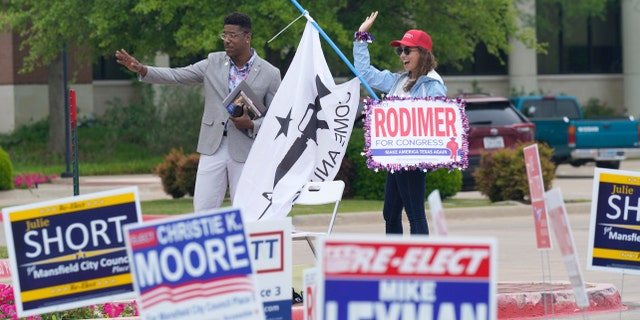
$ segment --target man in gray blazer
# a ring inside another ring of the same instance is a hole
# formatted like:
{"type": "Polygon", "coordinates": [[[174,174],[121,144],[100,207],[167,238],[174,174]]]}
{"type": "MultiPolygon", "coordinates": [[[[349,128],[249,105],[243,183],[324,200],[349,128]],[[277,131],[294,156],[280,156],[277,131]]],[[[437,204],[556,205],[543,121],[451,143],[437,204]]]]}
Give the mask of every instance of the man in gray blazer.
{"type": "Polygon", "coordinates": [[[200,158],[195,185],[194,202],[194,211],[199,212],[220,207],[224,199],[228,184],[231,197],[233,199],[239,178],[245,161],[262,122],[262,118],[251,120],[245,108],[241,116],[233,117],[222,103],[225,98],[243,79],[265,106],[269,106],[281,82],[280,70],[258,56],[251,46],[252,30],[250,17],[242,13],[232,13],[224,18],[224,31],[220,36],[224,43],[225,52],[210,52],[208,57],[194,64],[180,68],[165,68],[146,66],[123,50],[116,51],[117,62],[127,67],[130,71],[138,73],[138,79],[143,82],[162,84],[204,84],[205,104],[201,123],[197,150],[200,154],[200,158]]]}

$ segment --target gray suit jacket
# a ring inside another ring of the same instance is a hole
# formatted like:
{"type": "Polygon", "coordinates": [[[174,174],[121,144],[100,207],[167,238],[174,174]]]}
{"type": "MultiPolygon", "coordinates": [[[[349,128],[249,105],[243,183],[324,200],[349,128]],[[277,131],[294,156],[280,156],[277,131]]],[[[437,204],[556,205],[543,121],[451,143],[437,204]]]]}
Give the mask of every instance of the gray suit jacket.
{"type": "MultiPolygon", "coordinates": [[[[147,74],[140,81],[159,84],[179,84],[186,85],[203,83],[204,87],[205,104],[200,129],[197,151],[202,154],[211,155],[217,151],[221,142],[225,125],[228,120],[227,133],[229,141],[229,152],[233,160],[240,162],[245,162],[256,135],[260,128],[263,118],[253,120],[254,128],[248,133],[251,137],[235,127],[232,121],[228,121],[229,113],[222,102],[229,93],[229,75],[230,61],[225,52],[214,52],[209,54],[208,58],[186,67],[178,68],[147,67],[147,74]]],[[[269,106],[281,82],[280,71],[265,60],[256,55],[254,62],[246,81],[258,98],[262,99],[265,106],[269,106]]]]}

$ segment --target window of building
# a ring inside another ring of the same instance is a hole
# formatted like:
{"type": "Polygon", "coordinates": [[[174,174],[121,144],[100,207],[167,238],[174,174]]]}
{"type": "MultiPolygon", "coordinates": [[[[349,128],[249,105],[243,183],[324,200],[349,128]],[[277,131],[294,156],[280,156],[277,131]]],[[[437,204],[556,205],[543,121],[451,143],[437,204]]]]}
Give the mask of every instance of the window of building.
{"type": "MultiPolygon", "coordinates": [[[[93,80],[128,80],[135,76],[124,67],[117,63],[114,56],[109,56],[107,57],[100,57],[97,62],[93,64],[93,80]]],[[[195,55],[185,58],[174,58],[170,59],[170,67],[180,67],[195,63],[203,59],[203,57],[206,58],[206,54],[198,54],[200,55],[195,55]]]]}
{"type": "Polygon", "coordinates": [[[130,79],[133,77],[132,73],[127,70],[122,66],[117,63],[114,56],[107,57],[100,57],[97,62],[93,64],[93,80],[123,80],[130,79]]]}
{"type": "Polygon", "coordinates": [[[602,17],[585,17],[569,16],[562,7],[545,4],[540,1],[536,1],[538,18],[537,29],[538,41],[548,43],[548,54],[538,54],[538,74],[573,74],[596,73],[622,73],[622,59],[620,1],[608,1],[607,9],[602,17]]]}
{"type": "Polygon", "coordinates": [[[473,55],[474,61],[465,61],[462,65],[462,69],[459,69],[451,65],[445,64],[439,64],[437,69],[438,73],[448,75],[446,76],[465,75],[508,75],[508,56],[502,52],[501,58],[505,62],[501,64],[500,59],[488,52],[484,44],[478,44],[473,55]]]}

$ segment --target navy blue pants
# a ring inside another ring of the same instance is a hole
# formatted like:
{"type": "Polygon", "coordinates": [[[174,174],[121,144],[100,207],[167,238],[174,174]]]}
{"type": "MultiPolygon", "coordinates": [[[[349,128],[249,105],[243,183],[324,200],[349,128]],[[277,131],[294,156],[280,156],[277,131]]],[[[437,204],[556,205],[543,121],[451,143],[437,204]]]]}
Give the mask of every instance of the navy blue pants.
{"type": "Polygon", "coordinates": [[[392,173],[387,173],[385,191],[383,214],[385,221],[387,234],[403,234],[402,217],[402,210],[405,209],[410,225],[410,230],[411,234],[429,234],[425,211],[425,198],[426,194],[425,177],[425,173],[421,170],[416,170],[406,171],[403,170],[392,173]]]}

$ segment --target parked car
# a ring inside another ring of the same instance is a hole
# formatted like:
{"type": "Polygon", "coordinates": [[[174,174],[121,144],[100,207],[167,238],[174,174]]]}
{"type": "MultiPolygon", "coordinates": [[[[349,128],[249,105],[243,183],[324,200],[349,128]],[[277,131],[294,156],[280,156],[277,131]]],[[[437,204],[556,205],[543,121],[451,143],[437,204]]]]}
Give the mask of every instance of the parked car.
{"type": "Polygon", "coordinates": [[[491,152],[505,148],[515,148],[519,142],[533,142],[535,135],[535,125],[530,121],[510,103],[509,98],[478,94],[464,94],[458,97],[466,102],[465,113],[468,119],[469,125],[468,139],[469,147],[468,162],[470,167],[463,171],[463,183],[462,190],[475,190],[475,181],[472,174],[480,164],[480,157],[482,151],[491,152]]]}
{"type": "Polygon", "coordinates": [[[626,159],[627,150],[636,149],[640,146],[640,122],[631,117],[601,118],[585,119],[580,105],[576,97],[565,95],[558,95],[554,96],[527,96],[515,97],[511,99],[514,107],[524,113],[536,126],[536,141],[545,142],[555,150],[552,159],[557,165],[567,163],[577,167],[594,161],[597,167],[619,169],[621,160],[626,159]]]}

